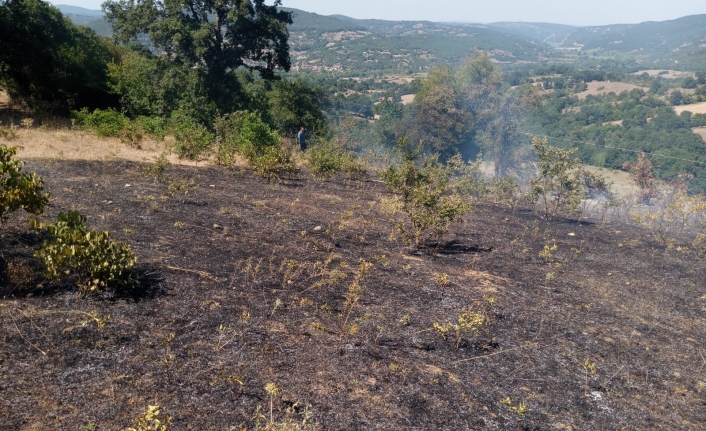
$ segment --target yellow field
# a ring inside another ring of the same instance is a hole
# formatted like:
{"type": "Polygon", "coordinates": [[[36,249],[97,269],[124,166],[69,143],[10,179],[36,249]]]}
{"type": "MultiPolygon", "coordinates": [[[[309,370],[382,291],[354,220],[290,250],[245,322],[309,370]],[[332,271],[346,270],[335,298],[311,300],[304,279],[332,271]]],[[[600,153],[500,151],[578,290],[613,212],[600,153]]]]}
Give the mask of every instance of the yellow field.
{"type": "Polygon", "coordinates": [[[586,91],[577,94],[580,99],[585,99],[589,95],[594,95],[607,94],[611,92],[618,94],[624,91],[630,91],[636,88],[641,88],[646,91],[649,89],[643,87],[639,87],[633,84],[618,82],[611,82],[605,81],[603,82],[591,82],[587,84],[588,88],[586,91]]]}
{"type": "Polygon", "coordinates": [[[656,70],[644,70],[633,73],[635,75],[640,75],[644,73],[648,73],[652,77],[656,76],[660,76],[666,79],[670,79],[683,78],[688,76],[695,77],[695,72],[687,72],[671,70],[667,70],[668,73],[663,75],[659,75],[660,72],[665,71],[662,69],[658,69],[656,70]]]}
{"type": "Polygon", "coordinates": [[[687,111],[691,112],[693,114],[706,114],[706,102],[697,103],[688,105],[675,106],[674,109],[679,116],[682,112],[687,111]]]}

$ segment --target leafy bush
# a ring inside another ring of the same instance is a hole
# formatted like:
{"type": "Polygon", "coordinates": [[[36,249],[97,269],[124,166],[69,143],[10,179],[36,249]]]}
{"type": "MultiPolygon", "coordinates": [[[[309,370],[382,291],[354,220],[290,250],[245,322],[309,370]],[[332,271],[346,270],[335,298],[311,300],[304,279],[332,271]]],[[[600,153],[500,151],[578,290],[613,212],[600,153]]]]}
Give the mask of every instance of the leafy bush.
{"type": "Polygon", "coordinates": [[[159,156],[160,157],[155,157],[155,163],[145,168],[143,172],[144,176],[151,178],[156,182],[163,182],[165,174],[167,170],[171,165],[171,164],[164,153],[159,156]]]}
{"type": "Polygon", "coordinates": [[[296,167],[292,158],[291,151],[282,147],[280,136],[263,121],[260,116],[252,112],[241,112],[218,118],[215,124],[218,147],[216,155],[217,161],[223,165],[230,166],[234,163],[236,155],[240,154],[246,159],[257,175],[269,178],[274,178],[286,173],[294,171],[296,167]]]}
{"type": "Polygon", "coordinates": [[[22,173],[24,162],[18,159],[12,158],[16,153],[16,148],[0,144],[0,223],[4,221],[10,213],[21,209],[31,214],[38,215],[42,213],[49,199],[49,194],[43,192],[43,179],[34,173],[22,173]]]}
{"type": "Polygon", "coordinates": [[[214,123],[216,146],[216,159],[219,164],[226,166],[233,166],[240,151],[241,144],[239,131],[242,125],[243,119],[245,112],[237,112],[217,117],[214,123]]]}
{"type": "Polygon", "coordinates": [[[133,427],[128,427],[122,431],[168,431],[172,424],[172,416],[164,410],[160,405],[150,405],[146,411],[142,415],[138,417],[133,427]]]}
{"type": "Polygon", "coordinates": [[[581,178],[581,164],[579,160],[570,158],[577,149],[567,150],[549,146],[547,139],[532,137],[533,147],[539,156],[539,171],[538,176],[530,180],[531,190],[526,199],[539,203],[544,210],[545,218],[550,219],[563,212],[577,213],[581,210],[579,205],[584,194],[584,190],[581,178]]]}
{"type": "Polygon", "coordinates": [[[309,169],[316,177],[329,177],[340,173],[354,176],[365,175],[366,169],[353,153],[348,152],[336,146],[335,142],[328,140],[321,140],[311,147],[307,152],[309,169]]]}
{"type": "Polygon", "coordinates": [[[407,241],[414,244],[417,249],[421,248],[422,242],[428,231],[432,231],[434,236],[439,239],[448,231],[450,224],[460,219],[470,208],[470,203],[463,201],[451,183],[453,175],[458,171],[454,164],[445,165],[439,162],[437,157],[431,157],[418,164],[417,160],[421,153],[421,146],[411,151],[406,148],[406,140],[401,140],[400,145],[404,159],[396,166],[390,166],[381,176],[388,189],[401,197],[402,205],[401,210],[408,215],[410,227],[405,223],[398,224],[398,228],[407,241]]]}
{"type": "Polygon", "coordinates": [[[169,128],[174,136],[174,149],[179,157],[197,161],[201,159],[211,148],[215,136],[204,126],[183,112],[178,111],[171,117],[169,128]]]}
{"type": "Polygon", "coordinates": [[[135,120],[136,124],[140,127],[147,133],[155,138],[159,140],[163,140],[166,132],[165,129],[165,122],[163,118],[155,116],[140,116],[135,120]]]}
{"type": "Polygon", "coordinates": [[[119,137],[123,131],[129,124],[129,120],[125,115],[110,108],[106,110],[95,109],[92,113],[85,108],[71,113],[74,120],[74,124],[79,127],[93,130],[98,136],[107,137],[119,137]]]}
{"type": "MultiPolygon", "coordinates": [[[[70,211],[66,213],[60,213],[55,224],[48,223],[44,225],[51,238],[42,242],[40,249],[34,255],[43,261],[47,269],[47,278],[56,279],[64,275],[74,275],[77,279],[76,284],[82,294],[98,291],[102,288],[109,287],[115,288],[134,287],[136,283],[133,270],[137,260],[131,249],[127,244],[113,240],[108,232],[87,231],[83,225],[87,219],[77,211],[70,211]]],[[[35,221],[32,225],[38,229],[43,226],[35,221]]]]}

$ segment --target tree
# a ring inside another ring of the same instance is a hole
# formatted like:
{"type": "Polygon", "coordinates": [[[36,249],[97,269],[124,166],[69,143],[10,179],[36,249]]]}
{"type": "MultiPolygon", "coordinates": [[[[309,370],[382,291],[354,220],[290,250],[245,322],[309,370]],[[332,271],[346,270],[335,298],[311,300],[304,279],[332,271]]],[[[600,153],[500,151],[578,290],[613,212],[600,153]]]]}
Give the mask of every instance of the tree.
{"type": "Polygon", "coordinates": [[[451,155],[459,150],[460,146],[466,141],[467,136],[473,125],[473,115],[465,107],[456,83],[453,70],[447,67],[438,67],[431,71],[428,77],[423,83],[415,98],[415,125],[419,132],[419,138],[436,151],[446,155],[451,155]]]}
{"type": "Polygon", "coordinates": [[[518,129],[522,115],[523,100],[503,87],[502,73],[485,52],[479,52],[465,61],[457,73],[457,80],[461,88],[464,107],[476,121],[475,129],[481,132],[482,139],[481,146],[486,148],[486,153],[492,154],[495,167],[495,177],[504,175],[511,162],[513,146],[517,141],[518,129]]]}
{"type": "Polygon", "coordinates": [[[658,193],[654,187],[654,182],[655,178],[653,172],[653,163],[646,157],[645,153],[641,153],[638,157],[637,162],[633,164],[626,161],[623,165],[623,170],[628,171],[632,180],[636,182],[640,189],[640,198],[643,203],[648,204],[650,203],[651,199],[657,197],[658,193]]]}
{"type": "Polygon", "coordinates": [[[266,80],[276,79],[276,71],[290,69],[290,63],[287,25],[292,23],[291,12],[280,11],[281,0],[276,0],[273,5],[266,5],[264,0],[208,0],[197,2],[186,0],[159,1],[155,0],[109,0],[102,4],[107,18],[114,21],[114,37],[121,42],[129,42],[141,35],[148,35],[154,49],[164,52],[175,65],[191,69],[197,69],[202,73],[211,97],[222,111],[231,111],[239,107],[240,88],[235,71],[240,68],[258,72],[266,80]]]}
{"type": "Polygon", "coordinates": [[[33,108],[58,108],[69,109],[81,107],[104,107],[117,104],[117,100],[110,93],[106,84],[106,74],[107,64],[117,58],[117,52],[109,41],[98,36],[90,29],[73,25],[60,11],[49,4],[39,0],[0,0],[0,77],[12,98],[27,102],[33,108]]]}
{"type": "Polygon", "coordinates": [[[309,87],[304,81],[298,79],[294,80],[282,80],[272,83],[272,89],[267,94],[267,99],[269,106],[269,115],[273,123],[283,136],[294,136],[302,125],[306,127],[312,134],[321,135],[326,133],[326,119],[320,107],[328,104],[324,93],[321,89],[309,87]]]}
{"type": "Polygon", "coordinates": [[[579,204],[585,193],[582,178],[582,167],[578,158],[571,158],[576,149],[566,150],[550,146],[547,139],[541,139],[537,137],[532,137],[532,144],[539,157],[539,172],[537,176],[530,180],[531,190],[527,198],[532,201],[538,201],[543,208],[547,220],[551,219],[563,211],[574,213],[580,212],[579,204]]]}

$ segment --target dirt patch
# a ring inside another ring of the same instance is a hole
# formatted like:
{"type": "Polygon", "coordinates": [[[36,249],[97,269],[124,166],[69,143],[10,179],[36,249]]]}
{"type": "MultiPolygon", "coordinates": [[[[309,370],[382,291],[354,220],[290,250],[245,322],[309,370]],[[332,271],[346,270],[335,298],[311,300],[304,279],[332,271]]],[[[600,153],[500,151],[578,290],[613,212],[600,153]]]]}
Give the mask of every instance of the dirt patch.
{"type": "Polygon", "coordinates": [[[406,94],[408,95],[403,95],[401,96],[402,104],[405,105],[411,104],[413,103],[415,99],[415,95],[413,94],[406,94]]]}
{"type": "Polygon", "coordinates": [[[706,102],[701,102],[699,103],[685,105],[675,106],[674,109],[679,116],[682,112],[688,111],[694,114],[706,114],[706,102]]]}
{"type": "Polygon", "coordinates": [[[640,87],[633,84],[620,82],[611,82],[607,81],[599,82],[587,82],[588,89],[586,91],[576,94],[580,99],[584,99],[590,95],[596,95],[607,94],[613,92],[617,94],[621,93],[623,91],[630,91],[637,88],[640,88],[646,91],[649,90],[644,87],[640,87]]]}

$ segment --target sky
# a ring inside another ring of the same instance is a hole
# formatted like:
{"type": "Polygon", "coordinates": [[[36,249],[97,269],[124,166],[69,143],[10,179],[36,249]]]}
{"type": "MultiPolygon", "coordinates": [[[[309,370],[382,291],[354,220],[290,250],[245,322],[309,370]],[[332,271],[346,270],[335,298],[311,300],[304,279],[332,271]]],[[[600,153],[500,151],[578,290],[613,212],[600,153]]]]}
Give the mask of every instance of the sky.
{"type": "MultiPolygon", "coordinates": [[[[356,18],[369,18],[391,20],[426,20],[433,21],[486,23],[504,21],[545,22],[578,25],[601,25],[623,23],[637,23],[647,21],[663,21],[696,14],[706,14],[706,0],[506,0],[282,0],[282,5],[324,15],[341,14],[356,18]]],[[[103,0],[52,0],[53,4],[66,4],[99,10],[103,0]]]]}

